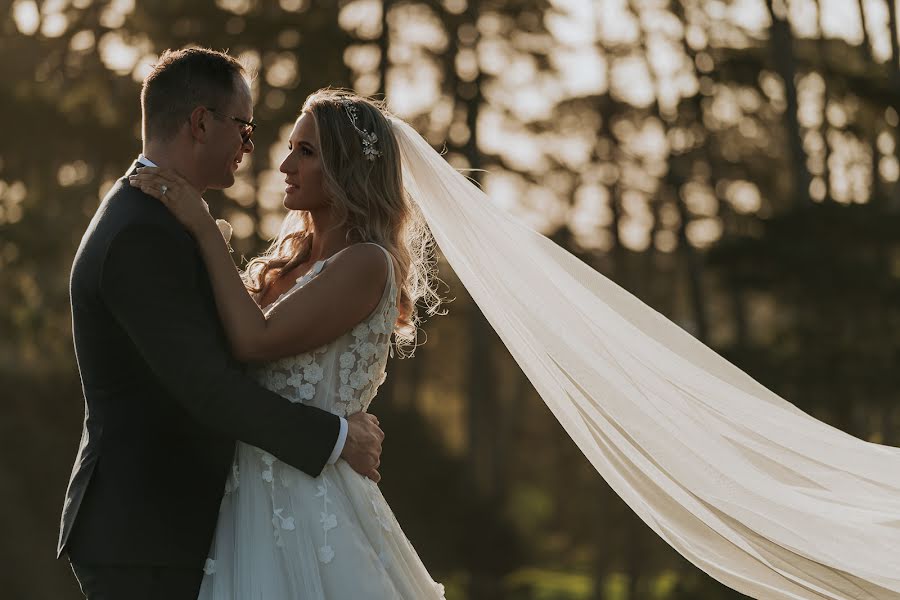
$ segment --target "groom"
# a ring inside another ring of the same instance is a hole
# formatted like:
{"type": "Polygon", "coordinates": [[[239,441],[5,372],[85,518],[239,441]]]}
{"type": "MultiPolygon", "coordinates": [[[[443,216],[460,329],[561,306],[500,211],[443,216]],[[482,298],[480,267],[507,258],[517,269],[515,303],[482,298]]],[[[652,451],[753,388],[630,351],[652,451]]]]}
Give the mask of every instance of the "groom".
{"type": "MultiPolygon", "coordinates": [[[[252,382],[230,356],[203,262],[191,237],[161,203],[131,186],[123,176],[105,197],[84,235],[74,261],[70,284],[75,348],[86,402],[83,434],[66,494],[57,552],[66,552],[85,595],[90,599],[196,599],[237,439],[261,448],[314,477],[327,465],[343,457],[354,469],[376,481],[383,435],[374,416],[358,413],[345,420],[317,408],[292,403],[252,382]]],[[[165,52],[142,86],[143,152],[129,173],[141,164],[176,169],[199,190],[227,188],[234,183],[234,173],[245,154],[253,150],[252,100],[242,66],[229,55],[199,48],[165,52]]]]}

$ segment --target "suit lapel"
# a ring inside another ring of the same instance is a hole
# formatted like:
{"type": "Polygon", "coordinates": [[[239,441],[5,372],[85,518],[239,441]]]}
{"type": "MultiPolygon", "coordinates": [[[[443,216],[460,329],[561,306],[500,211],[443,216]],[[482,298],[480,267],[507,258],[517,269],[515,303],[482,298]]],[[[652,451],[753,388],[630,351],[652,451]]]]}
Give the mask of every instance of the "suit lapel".
{"type": "Polygon", "coordinates": [[[125,176],[129,176],[136,173],[137,168],[145,166],[147,166],[137,160],[134,160],[130,167],[128,169],[125,176]]]}

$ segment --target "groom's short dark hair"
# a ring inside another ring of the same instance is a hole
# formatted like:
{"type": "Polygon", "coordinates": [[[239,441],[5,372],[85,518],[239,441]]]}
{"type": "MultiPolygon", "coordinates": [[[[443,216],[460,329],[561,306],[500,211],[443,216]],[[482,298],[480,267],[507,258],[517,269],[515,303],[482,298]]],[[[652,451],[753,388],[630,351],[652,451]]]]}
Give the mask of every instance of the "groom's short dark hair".
{"type": "Polygon", "coordinates": [[[207,106],[219,109],[231,100],[237,78],[244,75],[244,68],[235,58],[225,53],[199,47],[190,47],[179,50],[167,50],[163,52],[153,69],[143,82],[141,94],[144,139],[170,140],[189,118],[192,111],[198,106],[207,106]]]}

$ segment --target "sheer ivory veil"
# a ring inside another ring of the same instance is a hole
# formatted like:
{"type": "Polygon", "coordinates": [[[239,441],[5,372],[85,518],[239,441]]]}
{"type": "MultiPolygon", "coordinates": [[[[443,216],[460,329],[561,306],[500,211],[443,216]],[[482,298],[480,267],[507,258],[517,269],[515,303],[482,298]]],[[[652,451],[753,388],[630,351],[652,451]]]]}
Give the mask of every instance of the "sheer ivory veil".
{"type": "Polygon", "coordinates": [[[518,223],[494,205],[484,193],[455,170],[408,124],[391,116],[392,127],[402,152],[404,186],[424,215],[445,258],[558,420],[604,479],[657,534],[700,569],[739,592],[760,599],[900,599],[900,449],[865,442],[818,421],[777,396],[663,316],[543,236],[518,223]]]}

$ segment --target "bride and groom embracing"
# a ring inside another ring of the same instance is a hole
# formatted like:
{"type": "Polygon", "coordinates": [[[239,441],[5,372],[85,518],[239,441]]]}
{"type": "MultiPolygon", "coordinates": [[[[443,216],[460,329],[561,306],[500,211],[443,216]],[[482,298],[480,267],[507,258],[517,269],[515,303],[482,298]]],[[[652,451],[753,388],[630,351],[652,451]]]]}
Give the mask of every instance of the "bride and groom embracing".
{"type": "Polygon", "coordinates": [[[675,324],[551,241],[508,215],[439,155],[414,129],[376,104],[352,94],[324,90],[307,97],[280,168],[285,175],[287,219],[269,251],[249,264],[242,277],[200,195],[204,189],[229,187],[242,157],[253,148],[250,92],[237,61],[203,48],[166,53],[143,84],[144,153],[101,203],[76,255],[71,282],[74,339],[87,404],[83,436],[66,497],[59,542],[90,600],[105,598],[439,598],[443,596],[404,535],[376,486],[382,434],[374,417],[364,414],[383,377],[392,339],[401,346],[415,340],[417,302],[434,310],[440,301],[433,287],[433,241],[549,408],[596,470],[650,528],[698,568],[745,595],[768,600],[900,600],[900,449],[866,442],[820,422],[772,392],[675,324]],[[253,364],[244,375],[238,360],[253,364]]]}
{"type": "Polygon", "coordinates": [[[103,199],[82,240],[71,271],[71,296],[75,347],[86,403],[83,435],[65,499],[57,553],[66,553],[88,599],[138,598],[441,598],[444,589],[431,579],[376,486],[383,433],[367,409],[384,377],[393,335],[398,343],[415,341],[417,299],[437,300],[432,287],[433,253],[427,228],[403,191],[399,149],[386,114],[377,104],[348,93],[323,90],[306,99],[280,168],[287,182],[283,203],[290,213],[272,247],[239,274],[224,238],[201,198],[203,190],[229,188],[243,156],[253,150],[252,96],[241,65],[229,55],[197,47],[164,53],[142,86],[143,153],[103,199]]]}

